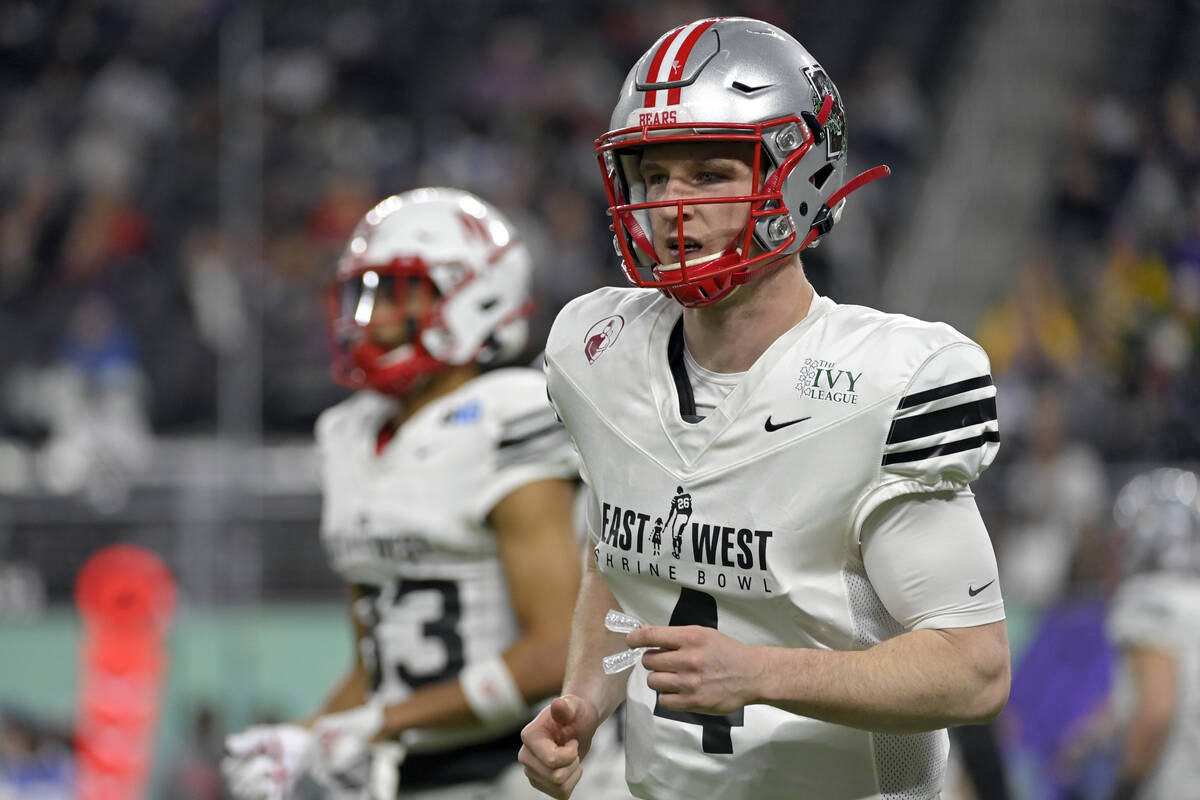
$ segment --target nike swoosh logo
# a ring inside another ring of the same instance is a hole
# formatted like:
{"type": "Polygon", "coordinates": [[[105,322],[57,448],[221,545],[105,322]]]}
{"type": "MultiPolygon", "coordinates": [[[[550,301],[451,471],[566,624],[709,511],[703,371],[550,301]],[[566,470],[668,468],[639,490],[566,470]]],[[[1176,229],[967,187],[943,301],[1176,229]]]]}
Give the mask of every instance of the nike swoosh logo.
{"type": "Polygon", "coordinates": [[[993,583],[995,582],[995,579],[992,580],[977,589],[969,585],[968,590],[969,596],[974,597],[987,588],[993,583]]]}
{"type": "Polygon", "coordinates": [[[772,422],[771,416],[769,415],[764,424],[764,429],[768,432],[773,432],[792,425],[811,419],[811,415],[777,424],[772,422]]]}

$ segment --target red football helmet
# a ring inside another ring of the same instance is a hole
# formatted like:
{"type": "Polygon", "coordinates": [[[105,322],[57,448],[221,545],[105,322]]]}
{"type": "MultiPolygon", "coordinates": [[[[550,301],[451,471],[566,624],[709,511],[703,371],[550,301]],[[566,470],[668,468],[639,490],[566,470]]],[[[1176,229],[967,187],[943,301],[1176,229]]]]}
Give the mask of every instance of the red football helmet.
{"type": "Polygon", "coordinates": [[[445,188],[422,188],[386,198],[364,216],[351,237],[337,267],[336,277],[328,295],[330,336],[334,352],[333,373],[336,380],[353,388],[369,388],[389,394],[407,394],[420,380],[455,365],[497,361],[517,356],[527,341],[532,259],[510,223],[496,208],[467,191],[445,188]],[[386,325],[403,332],[403,343],[393,346],[379,343],[371,328],[386,325]]]}

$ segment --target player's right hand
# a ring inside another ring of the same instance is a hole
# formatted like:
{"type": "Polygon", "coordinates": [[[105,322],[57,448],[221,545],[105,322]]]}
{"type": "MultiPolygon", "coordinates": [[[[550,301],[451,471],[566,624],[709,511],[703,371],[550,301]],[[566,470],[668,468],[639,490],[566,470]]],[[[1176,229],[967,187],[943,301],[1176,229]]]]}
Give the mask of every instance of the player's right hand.
{"type": "Polygon", "coordinates": [[[518,757],[532,786],[542,792],[560,800],[568,799],[582,775],[582,759],[586,754],[600,721],[598,711],[591,703],[576,695],[565,695],[556,699],[539,713],[521,732],[523,744],[518,757]]]}
{"type": "Polygon", "coordinates": [[[234,800],[286,800],[297,780],[310,768],[315,752],[315,738],[307,729],[291,724],[254,726],[242,732],[229,735],[225,743],[228,755],[221,761],[221,769],[234,800]]]}

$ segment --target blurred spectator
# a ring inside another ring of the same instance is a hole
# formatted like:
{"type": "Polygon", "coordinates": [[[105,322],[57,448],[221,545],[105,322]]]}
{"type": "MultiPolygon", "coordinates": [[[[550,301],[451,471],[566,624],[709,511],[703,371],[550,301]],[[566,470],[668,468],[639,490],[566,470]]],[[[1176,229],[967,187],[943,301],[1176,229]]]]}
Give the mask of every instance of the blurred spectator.
{"type": "Polygon", "coordinates": [[[983,313],[975,332],[975,338],[988,353],[998,389],[998,402],[1007,440],[1026,444],[1032,441],[1036,396],[1041,386],[1050,383],[1068,383],[1078,376],[1082,366],[1083,346],[1079,322],[1069,307],[1053,261],[1044,253],[1025,263],[1011,282],[1008,294],[983,313]]]}
{"type": "Polygon", "coordinates": [[[1108,488],[1104,465],[1092,446],[1068,437],[1064,430],[1064,417],[1070,398],[1058,384],[1043,386],[1035,396],[1027,449],[1019,452],[1007,470],[1005,513],[1008,521],[996,550],[1007,602],[1040,612],[1065,596],[1069,591],[1090,589],[1099,576],[1091,555],[1102,550],[1100,543],[1108,508],[1108,488]]]}
{"type": "Polygon", "coordinates": [[[5,800],[71,800],[75,797],[73,759],[65,736],[51,732],[31,717],[11,707],[0,712],[0,799],[5,800]]]}
{"type": "Polygon", "coordinates": [[[1001,376],[1019,374],[1020,379],[1035,383],[1048,377],[1071,374],[1078,366],[1081,350],[1079,326],[1065,300],[1063,289],[1057,277],[1054,263],[1044,256],[1032,259],[1020,268],[1007,297],[984,313],[975,334],[990,356],[994,373],[1001,376]]]}
{"type": "Polygon", "coordinates": [[[922,131],[928,123],[928,99],[918,90],[912,67],[899,52],[889,49],[879,49],[868,56],[860,83],[856,89],[853,153],[864,164],[884,163],[892,167],[893,175],[879,185],[884,195],[862,200],[878,208],[892,208],[897,198],[910,189],[902,185],[912,178],[912,166],[916,160],[922,131]]]}
{"type": "Polygon", "coordinates": [[[172,800],[225,800],[229,796],[225,790],[219,764],[224,754],[223,740],[225,733],[215,706],[201,700],[192,711],[187,738],[180,752],[176,754],[168,770],[165,785],[172,800]]]}
{"type": "Polygon", "coordinates": [[[76,304],[50,364],[42,368],[30,367],[11,376],[7,388],[12,409],[46,426],[49,436],[40,449],[38,467],[41,484],[56,495],[82,492],[97,509],[110,512],[119,509],[126,500],[131,478],[147,465],[152,447],[146,405],[146,383],[134,337],[111,303],[101,294],[86,294],[76,304]]]}

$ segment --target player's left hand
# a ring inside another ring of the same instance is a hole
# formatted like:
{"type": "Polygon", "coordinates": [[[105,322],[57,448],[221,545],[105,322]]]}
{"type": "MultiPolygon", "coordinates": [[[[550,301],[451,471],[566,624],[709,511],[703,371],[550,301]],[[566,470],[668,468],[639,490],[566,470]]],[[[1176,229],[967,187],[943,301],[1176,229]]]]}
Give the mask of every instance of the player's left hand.
{"type": "Polygon", "coordinates": [[[720,715],[729,713],[756,701],[758,695],[757,686],[764,670],[756,648],[749,647],[711,628],[700,626],[645,626],[628,634],[626,640],[629,647],[651,647],[642,657],[642,664],[649,672],[647,685],[659,693],[659,702],[668,709],[720,715]]]}
{"type": "Polygon", "coordinates": [[[297,725],[287,724],[254,726],[244,731],[229,735],[226,739],[227,756],[221,761],[221,768],[232,796],[238,800],[286,800],[297,780],[309,770],[316,744],[309,730],[297,725]]]}
{"type": "Polygon", "coordinates": [[[372,740],[381,732],[384,722],[383,707],[369,704],[345,711],[328,714],[317,718],[310,727],[317,747],[312,769],[314,776],[323,782],[331,777],[348,774],[367,761],[372,740]]]}

